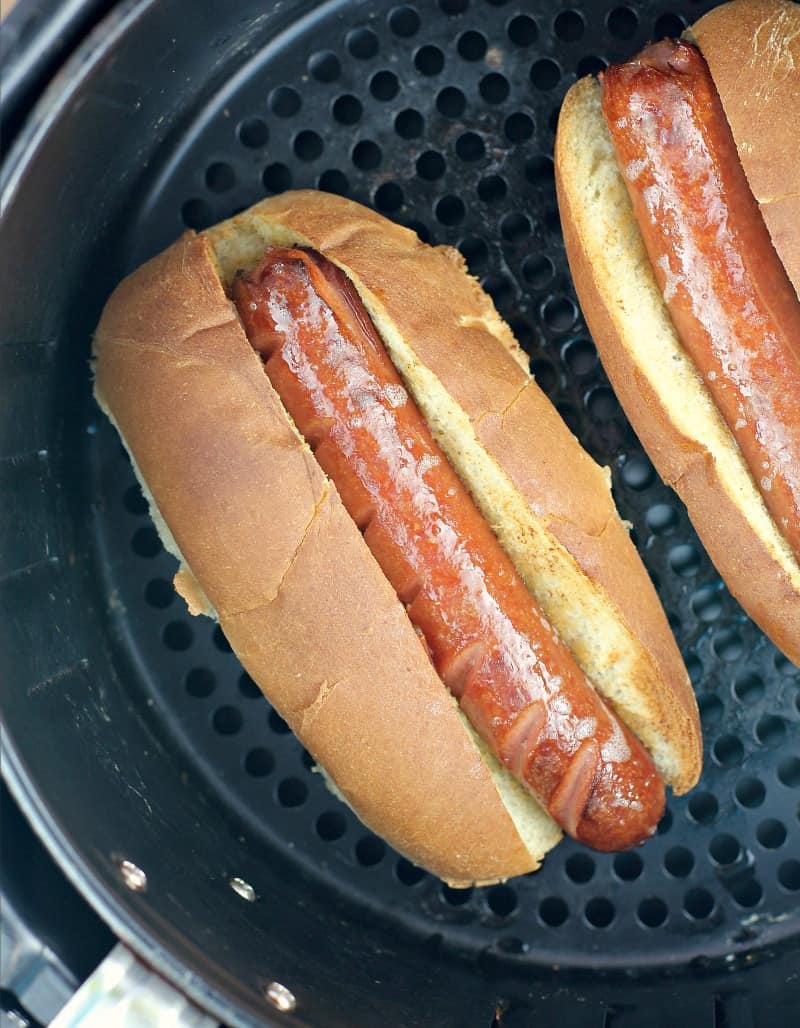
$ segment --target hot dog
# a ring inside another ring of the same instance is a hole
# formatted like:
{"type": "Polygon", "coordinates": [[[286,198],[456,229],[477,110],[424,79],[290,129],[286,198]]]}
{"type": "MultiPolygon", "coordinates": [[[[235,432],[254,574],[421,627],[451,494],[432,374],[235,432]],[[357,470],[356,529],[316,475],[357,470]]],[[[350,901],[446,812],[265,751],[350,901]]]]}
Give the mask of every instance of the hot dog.
{"type": "MultiPolygon", "coordinates": [[[[725,111],[747,103],[730,74],[737,50],[769,37],[770,59],[763,63],[761,90],[784,91],[784,118],[795,121],[800,113],[800,84],[779,72],[784,55],[800,38],[800,7],[780,0],[738,0],[713,12],[713,30],[700,21],[692,33],[716,55],[728,37],[727,71],[716,82],[698,47],[684,40],[652,44],[629,63],[607,69],[600,82],[577,83],[566,99],[560,121],[556,151],[557,181],[568,254],[585,315],[622,403],[665,480],[675,486],[720,573],[744,607],[793,661],[800,661],[800,300],[775,245],[788,254],[786,230],[773,216],[768,226],[751,189],[725,111]],[[743,21],[752,33],[749,44],[740,32],[743,21]],[[612,271],[605,256],[615,251],[617,266],[612,271]],[[587,139],[581,156],[574,153],[580,138],[587,139]]],[[[739,52],[739,65],[746,65],[750,55],[739,52]]]]}
{"type": "Polygon", "coordinates": [[[363,820],[411,858],[451,882],[492,881],[535,867],[563,828],[598,849],[626,847],[651,834],[663,808],[663,780],[684,791],[699,774],[699,732],[693,696],[651,585],[611,504],[607,484],[523,369],[516,346],[488,300],[450,252],[424,247],[412,234],[347,201],[311,192],[275,197],[200,236],[188,236],[125,281],[108,303],[96,335],[96,393],[126,441],[182,567],[175,582],[195,610],[214,611],[242,662],[363,820]],[[517,429],[536,424],[535,440],[517,429]]]}

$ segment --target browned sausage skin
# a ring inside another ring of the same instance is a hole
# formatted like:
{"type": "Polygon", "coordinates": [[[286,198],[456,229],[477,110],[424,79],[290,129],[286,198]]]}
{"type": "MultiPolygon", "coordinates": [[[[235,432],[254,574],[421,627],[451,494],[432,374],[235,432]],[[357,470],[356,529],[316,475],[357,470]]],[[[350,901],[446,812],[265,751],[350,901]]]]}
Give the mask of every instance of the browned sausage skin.
{"type": "Polygon", "coordinates": [[[509,770],[533,792],[563,829],[589,846],[603,850],[625,849],[653,833],[664,806],[664,782],[641,744],[604,704],[534,601],[438,446],[402,383],[355,290],[342,272],[315,252],[272,247],[254,272],[236,276],[232,292],[246,331],[282,401],[334,484],[429,650],[433,664],[478,731],[509,770]]]}
{"type": "Polygon", "coordinates": [[[602,78],[603,110],[659,287],[681,340],[704,379],[713,398],[740,447],[769,512],[797,557],[800,549],[800,304],[775,250],[743,172],[736,147],[706,63],[697,49],[688,43],[667,40],[649,47],[629,63],[609,68],[602,78]]]}

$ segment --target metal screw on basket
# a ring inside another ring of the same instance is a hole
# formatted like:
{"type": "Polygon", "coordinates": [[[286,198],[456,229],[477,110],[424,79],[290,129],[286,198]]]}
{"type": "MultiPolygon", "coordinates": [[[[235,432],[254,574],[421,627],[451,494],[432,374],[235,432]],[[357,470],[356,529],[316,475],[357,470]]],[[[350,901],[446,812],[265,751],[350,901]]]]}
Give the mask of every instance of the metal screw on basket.
{"type": "Polygon", "coordinates": [[[239,877],[235,876],[229,879],[228,883],[231,889],[239,896],[243,899],[249,902],[254,902],[257,897],[254,888],[246,881],[239,877]]]}
{"type": "Polygon", "coordinates": [[[280,983],[274,981],[264,988],[264,994],[267,1000],[278,1010],[287,1013],[296,1010],[296,999],[293,993],[286,987],[280,983]]]}
{"type": "Polygon", "coordinates": [[[131,891],[145,891],[147,887],[147,875],[143,870],[131,861],[126,859],[118,860],[119,870],[124,883],[131,891]]]}

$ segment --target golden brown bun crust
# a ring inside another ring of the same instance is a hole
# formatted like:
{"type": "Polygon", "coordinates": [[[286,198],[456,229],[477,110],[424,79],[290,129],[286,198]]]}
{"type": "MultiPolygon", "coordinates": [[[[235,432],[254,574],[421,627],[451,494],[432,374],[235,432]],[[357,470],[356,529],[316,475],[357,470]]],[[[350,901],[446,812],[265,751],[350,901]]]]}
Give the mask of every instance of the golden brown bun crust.
{"type": "Polygon", "coordinates": [[[493,881],[526,872],[535,866],[498,794],[489,773],[386,578],[309,451],[292,428],[225,295],[205,239],[189,234],[123,281],[109,301],[96,334],[96,394],[114,418],[186,562],[218,613],[220,623],[242,662],[361,817],[378,834],[441,877],[452,882],[493,881]]]}
{"type": "MultiPolygon", "coordinates": [[[[569,90],[562,107],[556,143],[556,183],[565,244],[574,283],[588,327],[598,347],[604,367],[628,417],[662,478],[678,492],[712,561],[731,590],[751,616],[793,662],[800,663],[800,596],[786,570],[787,563],[798,575],[796,564],[790,556],[783,565],[771,552],[733,496],[737,487],[722,482],[719,463],[702,441],[711,435],[700,421],[700,404],[694,424],[699,434],[692,438],[676,425],[676,411],[669,406],[635,351],[642,339],[663,338],[667,345],[683,352],[655,283],[599,107],[599,87],[594,80],[582,79],[569,90]],[[604,202],[582,200],[581,190],[595,190],[604,202]],[[614,213],[611,208],[612,186],[616,202],[626,211],[614,213]],[[626,295],[621,275],[635,281],[626,295]],[[653,304],[653,314],[641,313],[646,308],[640,298],[653,304]],[[623,266],[622,252],[631,259],[633,270],[623,266]],[[617,182],[608,179],[610,164],[617,182]]],[[[763,505],[741,460],[744,482],[758,505],[763,505]]],[[[709,406],[713,405],[695,370],[696,386],[709,406]]],[[[739,450],[724,428],[730,447],[739,450]]],[[[780,542],[780,534],[772,522],[772,533],[780,542]]]]}
{"type": "MultiPolygon", "coordinates": [[[[261,202],[244,214],[210,230],[220,253],[220,240],[245,230],[244,222],[255,218],[284,228],[287,238],[310,245],[344,269],[370,307],[380,306],[381,322],[390,321],[471,420],[478,439],[554,535],[572,555],[582,572],[601,590],[640,645],[628,687],[632,706],[645,707],[644,728],[667,739],[674,751],[667,779],[677,792],[685,792],[696,783],[701,767],[701,738],[695,697],[658,597],[615,508],[604,473],[584,451],[543,392],[523,369],[517,345],[486,294],[465,271],[458,251],[420,244],[415,234],[350,201],[320,192],[289,192],[261,202]]],[[[628,717],[630,726],[644,737],[644,732],[628,717]]]]}
{"type": "Polygon", "coordinates": [[[800,6],[792,0],[734,0],[711,10],[693,25],[687,34],[697,43],[708,64],[735,139],[744,171],[759,204],[777,251],[792,282],[800,296],[800,46],[800,6]]]}

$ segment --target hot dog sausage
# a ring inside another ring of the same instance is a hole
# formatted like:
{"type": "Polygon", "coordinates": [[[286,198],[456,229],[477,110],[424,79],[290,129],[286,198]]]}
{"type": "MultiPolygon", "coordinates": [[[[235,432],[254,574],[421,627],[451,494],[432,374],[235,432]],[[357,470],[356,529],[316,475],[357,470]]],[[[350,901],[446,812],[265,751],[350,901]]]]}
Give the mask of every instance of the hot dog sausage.
{"type": "Polygon", "coordinates": [[[709,391],[737,441],[767,507],[797,557],[800,553],[800,304],[778,257],[745,177],[716,89],[700,52],[688,43],[667,40],[649,47],[630,63],[609,68],[603,77],[603,109],[656,278],[682,342],[706,381],[709,391]]]}
{"type": "Polygon", "coordinates": [[[251,344],[263,357],[267,373],[281,399],[339,493],[426,644],[437,671],[496,755],[535,795],[564,830],[595,849],[610,850],[628,847],[652,834],[664,806],[663,780],[641,744],[604,704],[543,615],[431,435],[430,430],[405,389],[353,286],[336,267],[312,251],[272,248],[255,272],[237,275],[232,293],[251,344]]]}

